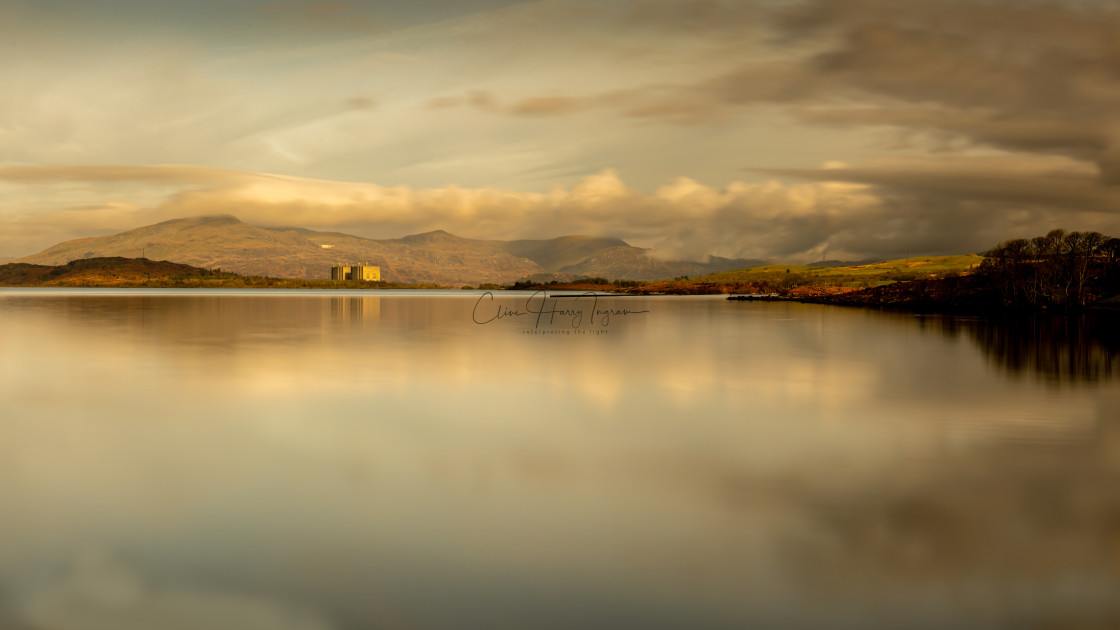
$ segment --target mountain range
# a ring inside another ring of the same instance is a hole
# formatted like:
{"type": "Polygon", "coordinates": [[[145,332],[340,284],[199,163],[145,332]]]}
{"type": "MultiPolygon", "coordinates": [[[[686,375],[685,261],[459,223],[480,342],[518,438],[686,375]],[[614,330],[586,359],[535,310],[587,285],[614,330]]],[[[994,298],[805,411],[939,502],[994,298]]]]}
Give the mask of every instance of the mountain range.
{"type": "Polygon", "coordinates": [[[295,278],[329,278],[331,265],[361,263],[381,266],[382,280],[394,283],[456,285],[489,283],[504,284],[527,278],[536,280],[602,277],[610,279],[653,280],[710,273],[761,265],[767,261],[711,257],[708,262],[666,261],[651,256],[649,250],[632,246],[620,239],[582,236],[569,236],[540,240],[481,240],[458,237],[441,230],[386,240],[375,240],[337,232],[326,232],[294,227],[257,227],[229,215],[175,219],[114,234],[66,241],[12,262],[57,265],[91,257],[144,257],[243,274],[295,278]]]}

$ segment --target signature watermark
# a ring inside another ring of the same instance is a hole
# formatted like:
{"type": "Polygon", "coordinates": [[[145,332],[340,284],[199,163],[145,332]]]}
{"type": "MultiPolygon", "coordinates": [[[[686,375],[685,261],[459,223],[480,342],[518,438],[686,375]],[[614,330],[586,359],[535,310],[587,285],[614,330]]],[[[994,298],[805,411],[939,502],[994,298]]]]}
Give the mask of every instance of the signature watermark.
{"type": "Polygon", "coordinates": [[[524,334],[603,334],[612,323],[624,318],[648,314],[649,310],[610,307],[600,304],[601,294],[590,292],[574,295],[550,295],[545,291],[538,291],[529,296],[524,303],[513,307],[498,302],[492,292],[487,291],[480,296],[472,311],[473,322],[480,325],[487,325],[506,320],[514,320],[532,324],[533,328],[524,330],[524,334]]]}

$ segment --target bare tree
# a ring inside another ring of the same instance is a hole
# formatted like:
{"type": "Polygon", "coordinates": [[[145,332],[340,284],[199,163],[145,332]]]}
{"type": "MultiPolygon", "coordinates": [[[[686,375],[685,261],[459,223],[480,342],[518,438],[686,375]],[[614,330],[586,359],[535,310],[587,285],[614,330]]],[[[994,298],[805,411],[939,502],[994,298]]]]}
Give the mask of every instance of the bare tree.
{"type": "Polygon", "coordinates": [[[983,254],[985,258],[980,267],[980,273],[986,275],[1001,292],[1005,303],[1053,304],[1072,303],[1084,304],[1088,300],[1087,285],[1103,271],[1114,275],[1120,268],[1120,239],[1110,238],[1097,232],[1067,232],[1056,228],[1045,235],[1026,240],[1015,239],[1001,243],[983,254]]]}
{"type": "Polygon", "coordinates": [[[1078,303],[1084,304],[1084,286],[1093,262],[1102,254],[1101,249],[1108,239],[1103,235],[1097,232],[1072,232],[1065,236],[1065,252],[1070,280],[1075,289],[1075,293],[1078,303]]]}

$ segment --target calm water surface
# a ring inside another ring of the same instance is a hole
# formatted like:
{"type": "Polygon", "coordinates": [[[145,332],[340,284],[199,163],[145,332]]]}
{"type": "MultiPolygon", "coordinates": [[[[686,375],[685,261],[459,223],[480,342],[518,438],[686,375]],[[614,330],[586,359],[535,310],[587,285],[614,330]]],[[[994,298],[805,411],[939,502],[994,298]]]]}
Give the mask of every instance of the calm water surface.
{"type": "Polygon", "coordinates": [[[1115,322],[1086,319],[994,321],[909,316],[811,305],[738,303],[700,297],[530,299],[530,294],[305,292],[0,290],[0,629],[85,629],[804,628],[1120,628],[1120,355],[1115,322]]]}

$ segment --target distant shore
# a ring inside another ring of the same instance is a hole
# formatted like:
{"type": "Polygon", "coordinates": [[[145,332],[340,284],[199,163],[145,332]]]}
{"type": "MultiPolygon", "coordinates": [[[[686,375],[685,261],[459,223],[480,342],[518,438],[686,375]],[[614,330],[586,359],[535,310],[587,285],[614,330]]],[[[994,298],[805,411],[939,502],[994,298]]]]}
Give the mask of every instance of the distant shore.
{"type": "Polygon", "coordinates": [[[327,289],[425,289],[450,288],[437,285],[360,281],[339,281],[327,279],[300,279],[263,276],[249,276],[166,261],[154,261],[144,258],[105,257],[76,260],[63,265],[54,266],[23,263],[9,263],[0,265],[0,287],[127,288],[219,288],[242,289],[250,288],[327,289]]]}
{"type": "Polygon", "coordinates": [[[299,289],[338,290],[435,289],[580,291],[625,296],[670,295],[726,295],[733,301],[784,301],[841,306],[856,306],[916,312],[987,315],[1014,312],[1054,313],[1090,310],[1120,313],[1120,297],[1115,290],[1115,282],[1088,284],[1076,301],[1040,304],[1011,300],[998,278],[969,272],[944,266],[943,261],[928,261],[942,266],[914,280],[899,272],[903,267],[912,275],[922,262],[893,261],[840,270],[828,269],[810,274],[772,266],[711,275],[654,282],[584,278],[568,282],[554,281],[539,283],[522,281],[506,286],[487,284],[454,286],[362,281],[346,281],[249,276],[171,262],[136,258],[107,257],[83,259],[56,266],[16,263],[0,264],[0,287],[204,289],[299,289]],[[839,283],[852,277],[860,278],[859,287],[839,283]]]}
{"type": "Polygon", "coordinates": [[[1046,304],[1027,304],[1008,302],[986,277],[962,276],[942,279],[915,280],[876,287],[849,291],[814,293],[807,291],[784,294],[731,295],[727,299],[735,301],[780,301],[841,306],[849,306],[913,312],[970,315],[1005,315],[1011,313],[1049,314],[1092,311],[1120,314],[1120,295],[1088,294],[1085,303],[1046,304]]]}

